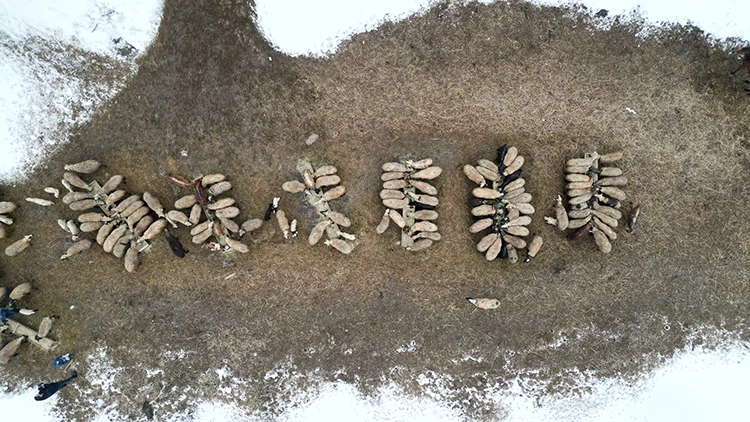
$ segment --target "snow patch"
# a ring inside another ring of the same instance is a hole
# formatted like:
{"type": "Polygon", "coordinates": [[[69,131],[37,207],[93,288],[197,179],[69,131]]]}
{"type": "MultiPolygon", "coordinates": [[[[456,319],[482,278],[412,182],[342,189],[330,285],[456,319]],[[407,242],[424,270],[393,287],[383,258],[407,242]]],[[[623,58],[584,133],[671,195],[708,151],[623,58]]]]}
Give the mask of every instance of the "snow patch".
{"type": "Polygon", "coordinates": [[[215,370],[215,372],[219,378],[220,381],[224,381],[224,379],[230,377],[232,374],[232,372],[226,365],[221,368],[215,370]]]}
{"type": "MultiPolygon", "coordinates": [[[[394,22],[414,14],[420,13],[430,6],[430,0],[384,0],[376,2],[369,1],[321,0],[314,2],[303,2],[292,0],[256,0],[258,25],[265,37],[280,50],[291,55],[324,56],[333,53],[341,42],[353,34],[371,30],[385,22],[394,22]]],[[[639,16],[651,22],[674,22],[698,25],[705,31],[720,39],[731,37],[750,39],[750,28],[745,22],[745,17],[750,15],[750,3],[733,0],[716,0],[711,2],[670,0],[654,1],[644,4],[638,0],[586,0],[585,4],[593,14],[602,9],[608,10],[608,16],[619,15],[639,16]]],[[[532,3],[551,6],[572,5],[570,1],[552,0],[536,0],[532,3]]],[[[492,3],[488,0],[481,0],[482,3],[492,3]]],[[[607,17],[601,20],[606,25],[607,17]]]]}
{"type": "MultiPolygon", "coordinates": [[[[167,397],[180,395],[171,401],[156,399],[153,405],[162,420],[207,422],[232,420],[237,422],[273,420],[286,421],[336,421],[359,420],[367,422],[394,421],[464,421],[472,418],[461,410],[469,403],[506,421],[603,421],[679,420],[683,421],[736,420],[750,410],[745,397],[745,384],[750,375],[750,342],[743,342],[737,334],[719,329],[704,327],[691,333],[688,345],[635,383],[617,378],[601,379],[594,372],[572,369],[561,375],[575,383],[578,392],[549,394],[546,383],[536,379],[532,370],[510,380],[488,379],[486,372],[469,375],[481,381],[475,385],[467,384],[457,390],[455,377],[432,371],[423,371],[414,377],[420,391],[418,397],[408,393],[400,385],[388,380],[371,395],[364,395],[352,384],[341,382],[323,382],[317,371],[301,374],[290,357],[263,376],[271,395],[265,405],[275,413],[246,406],[245,393],[254,381],[236,377],[228,365],[206,372],[218,382],[217,391],[224,392],[224,401],[213,400],[195,401],[189,398],[196,395],[191,388],[173,386],[167,397]]],[[[122,396],[117,385],[119,376],[126,368],[117,367],[109,357],[106,346],[100,346],[84,358],[86,373],[69,387],[77,389],[88,402],[81,404],[97,411],[90,420],[127,421],[129,416],[119,413],[117,405],[134,399],[122,396]]],[[[60,420],[55,412],[58,396],[32,406],[35,388],[17,393],[9,392],[7,385],[0,394],[0,406],[6,415],[32,416],[31,420],[43,422],[60,420]]],[[[399,367],[392,370],[390,376],[403,373],[409,369],[399,367]]],[[[480,359],[469,354],[460,361],[473,362],[480,359]]],[[[160,369],[146,369],[146,374],[160,374],[160,369]]]]}
{"type": "Polygon", "coordinates": [[[416,352],[419,346],[417,344],[414,340],[410,340],[409,344],[400,346],[396,351],[398,353],[412,353],[416,352]]]}
{"type": "Polygon", "coordinates": [[[354,34],[373,29],[385,21],[395,22],[424,8],[428,2],[424,0],[384,0],[376,1],[320,0],[315,2],[292,0],[256,0],[256,9],[259,29],[270,42],[282,51],[292,55],[302,55],[323,56],[334,51],[340,42],[354,34]]]}
{"type": "Polygon", "coordinates": [[[30,39],[18,43],[0,44],[0,72],[4,77],[4,82],[0,87],[0,178],[4,180],[19,180],[29,170],[53,150],[66,142],[74,129],[90,119],[94,112],[124,87],[126,78],[134,72],[134,67],[121,66],[106,59],[89,55],[85,51],[68,49],[63,45],[38,39],[30,39]]]}
{"type": "Polygon", "coordinates": [[[125,86],[127,79],[136,72],[135,57],[144,51],[155,35],[161,16],[161,0],[135,0],[125,3],[112,0],[32,0],[28,1],[0,3],[0,72],[3,82],[0,86],[0,181],[21,181],[38,162],[68,141],[73,131],[89,120],[100,107],[111,99],[125,86]]]}
{"type": "Polygon", "coordinates": [[[58,40],[62,43],[100,54],[112,56],[122,53],[122,49],[130,45],[139,52],[143,52],[154,37],[161,18],[162,1],[158,0],[131,0],[124,2],[117,0],[26,0],[0,3],[0,30],[15,41],[35,37],[58,40]]]}
{"type": "Polygon", "coordinates": [[[35,402],[34,397],[37,393],[37,388],[33,387],[19,392],[11,393],[4,391],[0,392],[0,405],[1,413],[4,417],[7,416],[11,420],[19,420],[39,422],[57,422],[61,420],[57,415],[55,410],[59,399],[57,395],[53,396],[46,400],[41,402],[35,402]]]}
{"type": "Polygon", "coordinates": [[[122,393],[119,387],[118,376],[126,368],[116,366],[108,356],[107,346],[99,345],[94,352],[84,358],[87,368],[86,373],[81,376],[69,386],[79,391],[81,395],[90,401],[88,407],[97,410],[96,420],[103,421],[112,420],[118,416],[117,399],[122,393]]]}
{"type": "Polygon", "coordinates": [[[250,422],[261,421],[261,419],[253,418],[241,409],[237,405],[224,403],[216,401],[200,403],[195,410],[193,418],[188,419],[187,415],[179,415],[181,417],[170,419],[175,422],[179,421],[192,420],[198,422],[225,422],[229,421],[240,422],[250,422]]]}
{"type": "Polygon", "coordinates": [[[151,378],[159,375],[163,375],[164,373],[165,372],[161,369],[146,369],[146,376],[147,378],[151,378]]]}
{"type": "Polygon", "coordinates": [[[181,350],[173,351],[165,351],[163,354],[164,357],[169,360],[182,360],[187,358],[190,352],[180,349],[181,350]]]}
{"type": "Polygon", "coordinates": [[[390,384],[378,390],[377,394],[370,397],[364,396],[352,385],[340,382],[324,384],[312,397],[297,408],[291,408],[278,419],[282,421],[294,422],[299,421],[350,421],[355,420],[364,422],[387,421],[422,421],[429,422],[439,420],[447,421],[462,420],[460,413],[456,409],[451,409],[447,403],[442,404],[429,399],[422,399],[407,395],[404,391],[394,384],[390,384]]]}

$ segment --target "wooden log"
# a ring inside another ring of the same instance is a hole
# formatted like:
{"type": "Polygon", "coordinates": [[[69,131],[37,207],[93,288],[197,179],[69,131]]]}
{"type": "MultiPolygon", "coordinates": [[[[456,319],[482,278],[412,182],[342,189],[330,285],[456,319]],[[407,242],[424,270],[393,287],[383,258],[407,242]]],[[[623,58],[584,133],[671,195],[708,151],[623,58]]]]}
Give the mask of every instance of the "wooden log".
{"type": "Polygon", "coordinates": [[[52,340],[47,337],[43,338],[39,341],[35,340],[35,337],[38,333],[34,330],[10,318],[6,320],[11,333],[21,336],[27,336],[27,340],[32,344],[33,344],[47,352],[53,351],[60,343],[52,340]]]}

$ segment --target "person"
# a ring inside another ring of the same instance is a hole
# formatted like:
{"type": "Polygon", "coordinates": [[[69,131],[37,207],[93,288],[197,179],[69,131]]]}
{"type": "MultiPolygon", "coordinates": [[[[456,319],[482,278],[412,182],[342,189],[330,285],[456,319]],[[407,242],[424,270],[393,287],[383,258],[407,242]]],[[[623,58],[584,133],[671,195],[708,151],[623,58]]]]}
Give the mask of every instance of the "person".
{"type": "Polygon", "coordinates": [[[48,384],[40,383],[38,387],[39,392],[35,395],[34,399],[38,401],[45,400],[53,395],[58,391],[64,387],[71,381],[77,377],[77,372],[74,370],[69,378],[56,382],[48,384]]]}
{"type": "Polygon", "coordinates": [[[18,311],[17,310],[9,309],[0,309],[0,322],[5,323],[6,323],[8,317],[9,317],[18,313],[18,311]]]}
{"type": "Polygon", "coordinates": [[[72,358],[72,352],[71,354],[70,352],[63,355],[59,356],[52,362],[52,366],[55,367],[63,366],[70,362],[72,358]]]}

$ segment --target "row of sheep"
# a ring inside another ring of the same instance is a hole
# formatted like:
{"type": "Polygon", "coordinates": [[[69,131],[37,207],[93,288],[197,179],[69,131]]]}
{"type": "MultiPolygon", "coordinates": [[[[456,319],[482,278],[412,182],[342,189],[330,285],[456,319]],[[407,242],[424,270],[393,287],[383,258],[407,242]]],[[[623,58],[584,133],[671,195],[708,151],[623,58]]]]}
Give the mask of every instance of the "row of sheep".
{"type": "MultiPolygon", "coordinates": [[[[61,199],[70,209],[82,213],[73,219],[58,219],[59,226],[69,235],[71,243],[61,258],[67,259],[90,248],[94,242],[80,237],[82,233],[96,233],[94,240],[104,251],[124,260],[126,271],[133,272],[140,263],[140,254],[146,251],[155,237],[163,232],[173,252],[181,257],[186,253],[180,242],[169,230],[182,226],[190,228],[191,242],[213,251],[249,252],[249,247],[241,241],[244,235],[257,229],[274,214],[285,238],[297,236],[297,219],[289,222],[286,211],[279,209],[279,197],[270,203],[263,219],[249,219],[241,224],[234,221],[241,213],[236,200],[229,195],[232,185],[224,174],[209,174],[192,180],[176,175],[169,175],[171,182],[191,192],[174,201],[174,209],[166,210],[159,199],[149,192],[132,194],[121,188],[123,175],[113,175],[103,183],[83,180],[102,166],[96,159],[67,165],[61,182],[67,192],[61,199]]],[[[469,228],[471,234],[491,230],[478,241],[477,249],[490,261],[498,257],[518,262],[518,250],[528,248],[526,262],[534,256],[542,245],[541,237],[535,236],[529,244],[524,240],[535,209],[531,204],[532,197],[521,174],[524,160],[516,147],[499,147],[495,161],[483,159],[463,167],[464,174],[477,185],[472,191],[471,215],[477,220],[469,228]]],[[[591,233],[598,247],[605,253],[611,251],[610,241],[616,238],[616,221],[624,216],[620,210],[625,194],[621,189],[627,182],[620,168],[606,165],[619,160],[623,153],[600,155],[595,152],[567,162],[565,179],[568,192],[568,209],[563,208],[559,197],[555,217],[547,217],[546,221],[562,229],[578,229],[570,238],[579,239],[582,233],[591,233]]],[[[412,160],[404,159],[383,164],[381,199],[386,211],[375,232],[383,234],[392,220],[402,232],[400,243],[405,249],[415,251],[425,249],[442,238],[437,229],[438,190],[434,183],[443,172],[431,158],[412,160]]],[[[300,160],[297,167],[301,180],[286,181],[281,188],[289,194],[303,194],[305,201],[318,213],[307,240],[313,246],[326,234],[325,244],[345,254],[351,253],[356,245],[356,235],[343,231],[351,225],[351,220],[335,209],[335,201],[347,193],[335,166],[323,165],[315,168],[307,160],[300,160]]],[[[10,215],[17,207],[12,202],[0,202],[0,239],[6,235],[5,227],[14,222],[10,215]]],[[[5,248],[8,256],[18,255],[30,244],[33,235],[26,235],[5,248]]],[[[54,205],[53,199],[27,198],[29,202],[42,206],[54,205]]],[[[44,191],[59,198],[59,190],[50,186],[44,191]]],[[[629,219],[633,224],[640,210],[636,206],[629,219]]]]}

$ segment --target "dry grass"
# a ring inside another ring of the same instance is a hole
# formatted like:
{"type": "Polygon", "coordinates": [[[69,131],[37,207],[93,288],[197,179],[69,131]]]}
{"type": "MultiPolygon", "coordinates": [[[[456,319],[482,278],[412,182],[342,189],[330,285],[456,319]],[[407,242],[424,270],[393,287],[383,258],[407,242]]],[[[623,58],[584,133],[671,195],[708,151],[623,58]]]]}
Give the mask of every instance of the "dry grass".
{"type": "MultiPolygon", "coordinates": [[[[32,248],[16,259],[2,258],[7,281],[33,277],[40,288],[30,305],[63,316],[55,332],[68,349],[83,353],[104,340],[127,370],[123,410],[137,416],[143,394],[134,389],[149,384],[138,368],[163,364],[168,384],[210,386],[194,376],[227,363],[238,376],[256,379],[248,388],[252,405],[273,413],[275,384],[263,381],[263,374],[290,356],[301,372],[320,368],[323,379],[342,367],[368,391],[395,365],[406,369],[395,376],[410,390],[412,374],[431,369],[456,377],[456,389],[477,381],[468,375],[486,372],[489,381],[537,368],[554,390],[576,389],[564,374],[571,368],[596,371],[599,376],[636,376],[659,353],[667,356],[685,343],[688,330],[707,324],[744,332],[743,318],[748,312],[748,192],[745,179],[750,168],[747,118],[750,102],[728,73],[735,65],[727,52],[690,27],[651,28],[644,37],[639,21],[615,21],[609,30],[596,29],[597,19],[575,10],[536,7],[523,3],[455,6],[438,5],[423,15],[354,36],[330,59],[287,58],[271,50],[259,36],[242,5],[226,2],[210,7],[167,1],[159,36],[132,83],[29,183],[5,191],[6,198],[18,201],[59,179],[61,164],[93,155],[108,164],[107,174],[124,173],[131,192],[151,191],[168,203],[185,193],[171,186],[163,175],[226,172],[236,187],[233,192],[245,214],[260,216],[283,182],[294,177],[297,158],[336,165],[349,192],[338,207],[353,220],[360,246],[347,258],[322,246],[309,247],[303,239],[284,241],[273,223],[254,234],[250,256],[219,256],[194,248],[179,262],[160,240],[134,276],[124,273],[122,265],[96,248],[71,262],[59,263],[63,237],[53,220],[73,214],[60,205],[47,211],[23,206],[12,239],[30,230],[38,235],[32,248]],[[516,145],[527,160],[523,171],[538,210],[531,228],[545,237],[545,247],[532,265],[488,264],[474,249],[475,239],[467,234],[469,182],[459,170],[463,164],[492,156],[499,143],[516,145]],[[601,152],[624,150],[631,201],[642,204],[643,216],[634,235],[622,234],[610,256],[600,255],[591,241],[572,245],[541,220],[562,187],[563,160],[595,149],[601,152]],[[381,163],[409,153],[419,157],[432,156],[446,171],[438,180],[441,241],[424,253],[409,254],[396,246],[396,232],[373,233],[383,211],[377,196],[381,163]],[[465,296],[498,296],[504,305],[493,312],[479,312],[464,301],[465,296]],[[194,350],[190,370],[160,357],[164,349],[194,350]],[[468,353],[486,358],[482,363],[454,363],[468,353]],[[310,131],[323,135],[311,148],[302,144],[310,131]],[[394,352],[414,339],[419,346],[416,353],[394,352]],[[556,349],[546,346],[562,336],[570,340],[556,349]],[[662,318],[686,330],[664,330],[662,318]]],[[[35,352],[21,356],[7,371],[44,378],[48,357],[35,352]]],[[[292,217],[308,213],[298,196],[282,196],[282,205],[292,217]]],[[[474,403],[469,410],[480,414],[488,410],[474,403]]],[[[187,229],[176,234],[187,241],[187,229]]]]}

